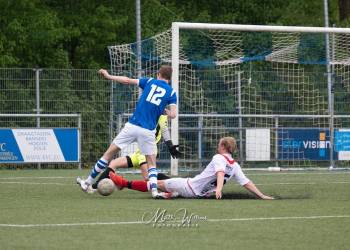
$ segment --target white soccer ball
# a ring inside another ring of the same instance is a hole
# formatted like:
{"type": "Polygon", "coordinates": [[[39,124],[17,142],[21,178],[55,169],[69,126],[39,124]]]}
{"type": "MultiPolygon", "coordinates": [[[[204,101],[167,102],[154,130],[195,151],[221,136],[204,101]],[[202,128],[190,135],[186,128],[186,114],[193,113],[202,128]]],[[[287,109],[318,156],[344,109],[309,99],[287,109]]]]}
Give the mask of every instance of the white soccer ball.
{"type": "Polygon", "coordinates": [[[111,179],[105,178],[106,179],[102,179],[98,184],[97,189],[98,193],[104,196],[108,196],[112,194],[113,193],[115,189],[115,185],[113,181],[111,179]]]}

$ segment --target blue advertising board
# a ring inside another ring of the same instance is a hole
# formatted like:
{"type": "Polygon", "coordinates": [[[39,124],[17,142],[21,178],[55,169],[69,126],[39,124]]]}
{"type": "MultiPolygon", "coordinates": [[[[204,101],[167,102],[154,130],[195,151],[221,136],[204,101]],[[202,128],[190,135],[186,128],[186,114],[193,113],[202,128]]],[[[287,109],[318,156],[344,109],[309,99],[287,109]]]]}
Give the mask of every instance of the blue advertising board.
{"type": "Polygon", "coordinates": [[[339,160],[350,160],[350,129],[336,129],[334,133],[334,150],[337,155],[339,160]]]}
{"type": "MultiPolygon", "coordinates": [[[[313,129],[284,129],[282,128],[278,130],[278,160],[305,160],[303,159],[312,160],[330,160],[330,151],[329,130],[327,129],[311,128],[313,129]]],[[[337,154],[335,154],[333,159],[337,160],[337,154]]]]}
{"type": "Polygon", "coordinates": [[[37,128],[29,129],[0,129],[0,163],[39,163],[79,162],[80,148],[79,132],[77,128],[57,128],[51,129],[37,128]]]}

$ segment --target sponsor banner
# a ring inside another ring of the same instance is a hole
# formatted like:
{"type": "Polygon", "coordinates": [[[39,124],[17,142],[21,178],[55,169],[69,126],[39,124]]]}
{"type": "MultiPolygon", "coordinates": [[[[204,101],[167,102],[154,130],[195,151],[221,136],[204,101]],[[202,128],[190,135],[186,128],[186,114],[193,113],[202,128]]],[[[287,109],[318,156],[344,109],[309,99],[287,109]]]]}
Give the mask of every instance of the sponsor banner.
{"type": "Polygon", "coordinates": [[[341,160],[350,160],[350,129],[339,129],[334,131],[334,149],[338,154],[338,159],[341,160]]]}
{"type": "Polygon", "coordinates": [[[0,129],[0,163],[31,163],[78,162],[79,160],[79,133],[77,128],[56,128],[54,129],[0,129]]]}
{"type": "MultiPolygon", "coordinates": [[[[278,129],[278,160],[329,160],[330,156],[330,152],[329,129],[278,129]]],[[[338,155],[334,154],[334,159],[337,160],[337,156],[338,155]]]]}
{"type": "Polygon", "coordinates": [[[249,161],[270,161],[270,129],[246,129],[246,160],[249,161]]]}

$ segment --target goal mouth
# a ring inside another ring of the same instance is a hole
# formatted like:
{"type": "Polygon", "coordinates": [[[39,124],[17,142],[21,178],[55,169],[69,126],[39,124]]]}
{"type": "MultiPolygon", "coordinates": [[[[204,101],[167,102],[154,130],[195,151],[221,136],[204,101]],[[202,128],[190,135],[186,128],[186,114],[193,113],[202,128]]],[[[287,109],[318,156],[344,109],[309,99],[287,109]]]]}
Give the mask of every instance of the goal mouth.
{"type": "MultiPolygon", "coordinates": [[[[277,164],[281,167],[329,167],[329,158],[334,157],[341,165],[340,158],[348,154],[332,151],[327,147],[324,152],[311,157],[307,147],[293,148],[282,148],[278,145],[287,145],[287,141],[303,141],[302,137],[290,129],[302,130],[306,135],[305,140],[320,142],[320,138],[313,138],[324,131],[327,135],[324,141],[328,143],[335,139],[334,130],[350,127],[349,113],[342,101],[350,99],[350,29],[341,28],[267,26],[245,25],[182,23],[173,23],[173,28],[141,42],[142,75],[154,77],[160,65],[171,63],[174,71],[172,85],[179,95],[179,116],[171,122],[171,132],[174,143],[179,143],[184,154],[183,159],[171,159],[172,168],[176,173],[178,163],[185,170],[200,169],[209,161],[216,150],[216,145],[220,138],[229,135],[236,137],[240,151],[235,157],[247,167],[273,167],[277,164]],[[260,139],[262,134],[269,134],[269,139],[260,139]],[[255,138],[249,139],[249,134],[254,134],[255,138]],[[309,129],[314,129],[313,133],[308,133],[309,129]],[[257,129],[268,129],[263,132],[257,129]],[[289,152],[283,155],[282,150],[289,152]]],[[[134,77],[138,76],[136,43],[109,47],[112,73],[134,77]]],[[[138,98],[138,93],[129,91],[128,87],[113,84],[114,94],[113,109],[116,113],[117,127],[121,127],[127,119],[126,113],[132,113],[138,98]]],[[[170,157],[165,148],[161,147],[159,162],[167,167],[170,157]]]]}

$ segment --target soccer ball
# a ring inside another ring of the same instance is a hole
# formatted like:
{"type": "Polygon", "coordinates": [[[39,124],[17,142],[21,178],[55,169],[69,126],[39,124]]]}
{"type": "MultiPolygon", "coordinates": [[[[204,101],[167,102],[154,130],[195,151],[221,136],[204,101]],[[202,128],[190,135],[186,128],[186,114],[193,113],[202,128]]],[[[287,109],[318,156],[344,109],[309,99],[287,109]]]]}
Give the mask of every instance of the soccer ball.
{"type": "Polygon", "coordinates": [[[111,179],[105,178],[106,179],[102,179],[98,184],[97,189],[98,193],[104,196],[108,196],[112,194],[115,189],[115,185],[114,183],[111,179]]]}

